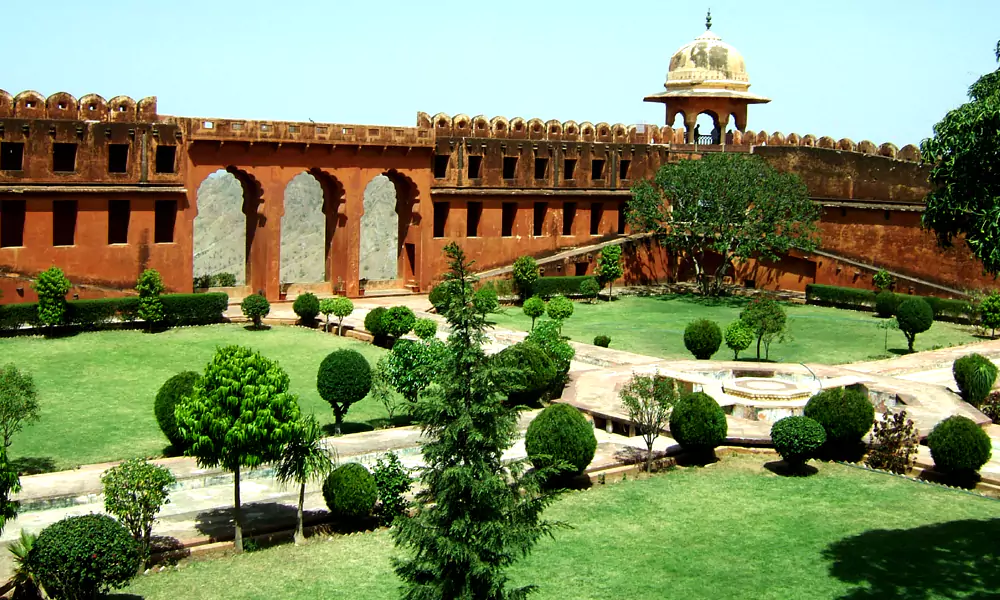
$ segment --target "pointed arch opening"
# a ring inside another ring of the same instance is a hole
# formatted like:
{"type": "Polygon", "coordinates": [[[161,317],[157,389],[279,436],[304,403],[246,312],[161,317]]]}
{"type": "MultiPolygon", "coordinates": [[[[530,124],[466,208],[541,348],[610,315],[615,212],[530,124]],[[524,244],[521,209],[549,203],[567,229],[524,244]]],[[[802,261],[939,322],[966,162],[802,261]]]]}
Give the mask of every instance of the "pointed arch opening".
{"type": "Polygon", "coordinates": [[[331,263],[332,245],[337,222],[337,210],[344,197],[343,187],[335,178],[319,169],[311,169],[296,176],[287,185],[284,192],[284,211],[281,221],[280,262],[280,281],[282,285],[323,283],[331,280],[331,263]]]}
{"type": "Polygon", "coordinates": [[[373,178],[365,188],[363,196],[363,212],[360,223],[360,246],[359,279],[369,282],[409,282],[417,278],[418,250],[416,227],[419,223],[419,216],[413,206],[419,202],[419,189],[411,179],[395,170],[389,170],[373,178]]]}
{"type": "Polygon", "coordinates": [[[253,176],[238,168],[231,166],[210,174],[199,186],[196,197],[197,211],[193,226],[193,272],[196,282],[211,282],[212,286],[231,280],[238,286],[250,285],[251,277],[251,251],[257,226],[261,218],[261,187],[253,176]]]}

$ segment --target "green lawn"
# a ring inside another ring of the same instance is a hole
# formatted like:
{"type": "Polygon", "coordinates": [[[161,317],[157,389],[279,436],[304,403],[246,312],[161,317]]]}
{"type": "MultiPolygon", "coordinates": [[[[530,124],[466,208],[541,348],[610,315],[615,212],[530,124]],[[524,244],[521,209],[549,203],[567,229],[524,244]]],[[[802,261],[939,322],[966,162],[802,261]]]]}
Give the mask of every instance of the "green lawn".
{"type": "MultiPolygon", "coordinates": [[[[514,585],[539,584],[538,599],[762,599],[837,598],[866,599],[985,598],[1000,595],[1000,576],[997,572],[1000,502],[953,490],[836,464],[818,464],[819,474],[804,478],[783,478],[763,469],[764,456],[730,456],[709,467],[679,470],[644,480],[630,481],[569,494],[546,513],[546,517],[565,521],[573,528],[557,532],[555,540],[544,540],[530,557],[511,571],[514,585]]],[[[178,598],[301,599],[323,598],[398,599],[397,583],[388,559],[396,552],[386,531],[358,535],[322,538],[302,547],[286,545],[243,555],[185,563],[178,570],[139,577],[127,592],[149,600],[178,598]]]]}
{"type": "MultiPolygon", "coordinates": [[[[611,336],[611,348],[671,359],[693,358],[683,345],[683,329],[693,320],[704,318],[717,322],[722,329],[737,318],[748,299],[736,297],[712,300],[694,296],[669,295],[658,297],[625,297],[610,303],[604,301],[593,304],[576,302],[573,316],[565,322],[562,332],[576,342],[592,343],[595,335],[604,334],[611,336]]],[[[779,362],[812,362],[828,364],[840,364],[906,353],[906,341],[901,331],[889,331],[888,352],[884,350],[885,332],[875,327],[882,320],[869,313],[808,305],[786,304],[788,319],[788,334],[785,342],[771,344],[770,359],[779,362]]],[[[972,335],[971,327],[936,321],[930,330],[917,336],[915,347],[917,351],[980,341],[972,335]]],[[[508,307],[493,319],[499,327],[529,330],[532,322],[519,307],[508,307]]],[[[723,344],[714,360],[732,360],[732,354],[723,344]]],[[[753,347],[741,354],[740,359],[756,357],[753,347]]]]}
{"type": "MultiPolygon", "coordinates": [[[[30,337],[0,339],[3,359],[31,372],[38,390],[42,419],[24,430],[13,442],[12,457],[22,465],[44,470],[69,468],[73,466],[140,456],[161,456],[168,443],[156,424],[152,406],[157,391],[165,380],[184,369],[202,372],[219,345],[244,344],[277,361],[290,375],[291,390],[298,395],[302,411],[316,414],[322,424],[333,422],[332,408],[317,394],[316,375],[320,362],[332,350],[348,347],[360,351],[373,365],[384,350],[365,343],[298,327],[275,327],[266,331],[248,331],[241,325],[216,325],[173,329],[151,335],[137,331],[103,331],[53,339],[30,337]]],[[[352,406],[346,417],[345,432],[372,428],[372,422],[388,417],[382,405],[368,397],[352,406]]]]}

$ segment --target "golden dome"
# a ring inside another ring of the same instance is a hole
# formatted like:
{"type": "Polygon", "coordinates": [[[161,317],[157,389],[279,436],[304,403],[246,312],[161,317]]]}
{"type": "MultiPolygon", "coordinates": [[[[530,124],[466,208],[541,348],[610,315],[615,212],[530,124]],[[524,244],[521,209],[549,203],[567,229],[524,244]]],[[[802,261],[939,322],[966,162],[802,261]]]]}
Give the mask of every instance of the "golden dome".
{"type": "Polygon", "coordinates": [[[720,37],[707,29],[704,34],[677,50],[671,58],[666,83],[666,88],[697,85],[708,83],[736,85],[745,89],[749,84],[743,57],[736,49],[722,41],[720,37]]]}

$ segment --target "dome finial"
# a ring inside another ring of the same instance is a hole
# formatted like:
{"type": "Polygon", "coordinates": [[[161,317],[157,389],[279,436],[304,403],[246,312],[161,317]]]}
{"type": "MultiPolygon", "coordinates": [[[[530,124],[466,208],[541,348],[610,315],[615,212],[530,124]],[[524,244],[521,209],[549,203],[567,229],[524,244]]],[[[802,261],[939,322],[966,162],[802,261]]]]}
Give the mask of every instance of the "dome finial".
{"type": "Polygon", "coordinates": [[[712,24],[711,11],[709,7],[707,14],[706,21],[706,30],[710,30],[712,24]]]}

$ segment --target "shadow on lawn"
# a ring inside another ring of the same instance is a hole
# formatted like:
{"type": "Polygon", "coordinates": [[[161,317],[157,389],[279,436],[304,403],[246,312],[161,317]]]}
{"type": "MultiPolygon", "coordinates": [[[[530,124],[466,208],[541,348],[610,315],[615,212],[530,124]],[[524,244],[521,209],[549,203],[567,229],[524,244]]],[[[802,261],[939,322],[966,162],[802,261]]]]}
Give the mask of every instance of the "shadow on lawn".
{"type": "MultiPolygon", "coordinates": [[[[294,528],[296,520],[296,506],[274,502],[243,503],[244,538],[246,538],[264,530],[269,531],[294,528]]],[[[197,513],[195,527],[201,534],[209,536],[214,540],[232,540],[234,533],[234,509],[230,506],[225,508],[219,508],[197,513]]],[[[326,511],[304,510],[304,521],[307,523],[324,515],[326,511]]]]}
{"type": "Polygon", "coordinates": [[[891,599],[918,600],[937,597],[983,599],[1000,597],[1000,570],[996,567],[1000,559],[1000,519],[987,520],[961,520],[901,530],[873,530],[832,543],[823,552],[823,557],[831,562],[830,575],[844,582],[858,586],[840,598],[846,600],[891,599]]]}
{"type": "Polygon", "coordinates": [[[724,296],[712,297],[690,294],[677,294],[660,296],[655,299],[666,302],[683,302],[708,307],[742,308],[748,303],[750,299],[746,297],[736,296],[724,296]]]}
{"type": "Polygon", "coordinates": [[[50,457],[19,457],[11,460],[11,464],[19,475],[34,475],[56,471],[56,462],[50,457]]]}

